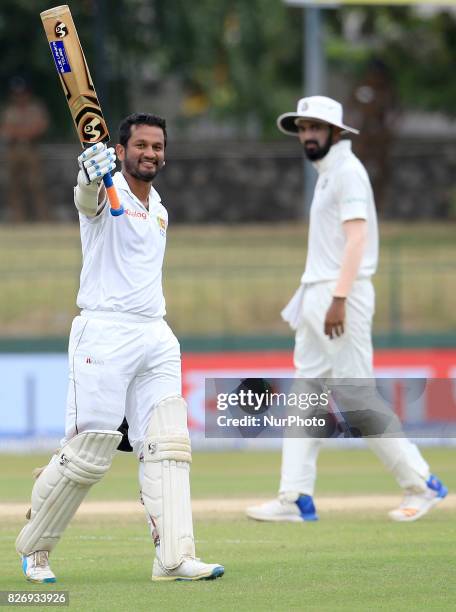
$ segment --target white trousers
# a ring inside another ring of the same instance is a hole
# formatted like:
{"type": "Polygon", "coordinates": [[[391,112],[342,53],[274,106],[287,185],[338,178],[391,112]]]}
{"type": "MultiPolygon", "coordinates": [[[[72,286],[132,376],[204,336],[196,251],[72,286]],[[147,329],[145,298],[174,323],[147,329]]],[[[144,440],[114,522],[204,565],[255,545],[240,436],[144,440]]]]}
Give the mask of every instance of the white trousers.
{"type": "MultiPolygon", "coordinates": [[[[369,279],[356,281],[346,302],[345,333],[331,340],[324,333],[324,319],[331,302],[336,282],[324,282],[305,286],[301,294],[300,313],[295,341],[294,362],[297,378],[374,378],[371,332],[375,301],[374,289],[369,279]]],[[[405,438],[369,438],[365,440],[388,470],[392,472],[399,486],[403,489],[418,492],[426,491],[426,482],[430,474],[429,467],[417,447],[405,438]]],[[[317,457],[324,439],[300,437],[302,438],[284,438],[280,490],[280,494],[289,497],[300,494],[313,495],[317,472],[317,457]]]]}
{"type": "Polygon", "coordinates": [[[181,395],[181,363],[179,343],[167,323],[162,319],[154,319],[122,313],[84,311],[73,320],[69,343],[69,383],[66,412],[65,442],[78,433],[91,429],[116,430],[126,416],[129,426],[129,441],[138,457],[142,451],[143,443],[154,407],[162,400],[171,396],[181,395]]]}

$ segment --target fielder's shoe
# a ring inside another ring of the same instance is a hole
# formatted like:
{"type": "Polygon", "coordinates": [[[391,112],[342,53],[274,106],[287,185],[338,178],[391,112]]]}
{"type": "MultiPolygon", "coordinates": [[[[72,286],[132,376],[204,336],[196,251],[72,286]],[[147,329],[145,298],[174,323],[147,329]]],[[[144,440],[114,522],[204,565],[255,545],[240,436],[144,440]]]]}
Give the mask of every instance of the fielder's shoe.
{"type": "Polygon", "coordinates": [[[317,521],[318,517],[312,497],[308,495],[301,495],[294,501],[289,501],[280,497],[272,501],[261,504],[262,505],[247,507],[246,512],[248,517],[259,521],[288,522],[317,521]]]}
{"type": "Polygon", "coordinates": [[[184,581],[211,580],[223,576],[225,570],[223,566],[218,564],[209,564],[201,562],[199,558],[187,558],[176,568],[172,570],[165,569],[159,562],[156,557],[153,564],[152,581],[184,581]]]}
{"type": "Polygon", "coordinates": [[[27,555],[22,555],[22,569],[27,580],[34,583],[56,583],[56,578],[49,566],[49,555],[48,551],[37,551],[27,555]]]}
{"type": "Polygon", "coordinates": [[[433,507],[440,502],[446,497],[448,490],[439,479],[432,474],[426,483],[428,490],[421,494],[406,494],[402,503],[398,508],[389,512],[390,518],[396,521],[403,522],[410,522],[418,519],[429,511],[433,507]]]}

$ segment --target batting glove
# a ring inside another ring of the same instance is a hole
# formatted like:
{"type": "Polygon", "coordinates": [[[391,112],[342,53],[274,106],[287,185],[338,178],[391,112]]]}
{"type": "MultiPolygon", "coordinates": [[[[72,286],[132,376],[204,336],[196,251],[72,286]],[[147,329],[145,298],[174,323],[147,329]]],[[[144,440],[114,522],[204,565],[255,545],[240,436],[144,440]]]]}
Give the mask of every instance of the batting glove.
{"type": "Polygon", "coordinates": [[[116,157],[114,149],[113,147],[107,148],[104,143],[97,143],[84,151],[78,158],[78,163],[81,170],[84,175],[86,186],[95,183],[99,184],[104,176],[116,168],[116,157]]]}

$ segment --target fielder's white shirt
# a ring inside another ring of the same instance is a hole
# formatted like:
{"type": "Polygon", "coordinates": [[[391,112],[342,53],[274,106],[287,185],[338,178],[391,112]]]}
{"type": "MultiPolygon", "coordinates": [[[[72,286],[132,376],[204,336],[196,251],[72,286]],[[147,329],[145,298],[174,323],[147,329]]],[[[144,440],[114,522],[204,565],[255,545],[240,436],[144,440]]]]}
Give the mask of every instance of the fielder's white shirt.
{"type": "Polygon", "coordinates": [[[98,217],[91,218],[79,213],[83,260],[77,304],[82,309],[123,312],[153,317],[162,317],[166,314],[162,285],[162,268],[166,243],[166,231],[168,223],[168,215],[156,190],[152,187],[149,197],[149,211],[131,191],[121,172],[117,172],[112,178],[125,213],[117,217],[111,216],[108,204],[98,217]]]}
{"type": "Polygon", "coordinates": [[[314,164],[319,174],[311,206],[308,242],[308,248],[305,271],[301,279],[301,283],[310,283],[335,280],[339,278],[345,242],[345,236],[342,224],[346,221],[356,219],[366,219],[368,234],[366,247],[358,273],[358,278],[367,278],[375,273],[378,261],[378,232],[377,219],[372,188],[365,168],[351,150],[351,141],[343,140],[332,146],[326,156],[314,164]]]}

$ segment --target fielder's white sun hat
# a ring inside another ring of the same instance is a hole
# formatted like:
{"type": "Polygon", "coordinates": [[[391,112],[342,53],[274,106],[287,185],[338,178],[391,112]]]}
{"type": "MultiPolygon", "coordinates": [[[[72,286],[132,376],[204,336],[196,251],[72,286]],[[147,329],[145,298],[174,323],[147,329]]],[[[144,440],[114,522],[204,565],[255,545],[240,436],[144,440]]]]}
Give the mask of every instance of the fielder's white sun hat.
{"type": "Polygon", "coordinates": [[[328,97],[322,96],[310,96],[299,100],[297,106],[297,111],[294,113],[291,112],[280,115],[277,120],[277,124],[279,129],[286,134],[297,136],[298,132],[297,120],[302,119],[312,119],[330,124],[352,133],[359,134],[359,130],[348,126],[343,123],[343,106],[338,102],[328,97]]]}

